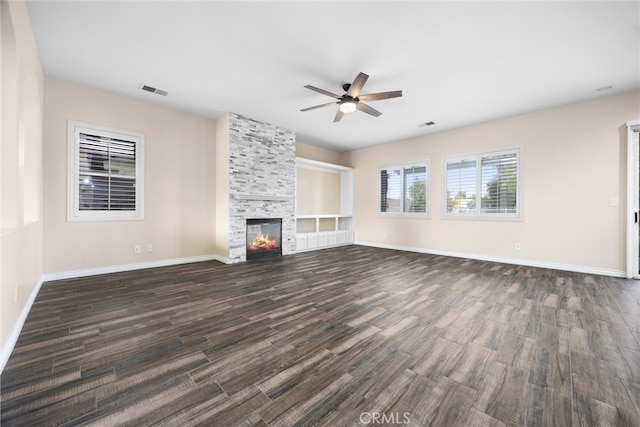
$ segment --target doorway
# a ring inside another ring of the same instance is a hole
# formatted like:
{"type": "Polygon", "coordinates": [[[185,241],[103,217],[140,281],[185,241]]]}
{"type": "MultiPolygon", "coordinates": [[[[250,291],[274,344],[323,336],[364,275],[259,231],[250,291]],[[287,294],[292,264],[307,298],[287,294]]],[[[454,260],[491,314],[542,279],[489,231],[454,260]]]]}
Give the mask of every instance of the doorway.
{"type": "Polygon", "coordinates": [[[627,278],[631,278],[640,279],[640,121],[627,122],[627,251],[626,274],[627,278]]]}

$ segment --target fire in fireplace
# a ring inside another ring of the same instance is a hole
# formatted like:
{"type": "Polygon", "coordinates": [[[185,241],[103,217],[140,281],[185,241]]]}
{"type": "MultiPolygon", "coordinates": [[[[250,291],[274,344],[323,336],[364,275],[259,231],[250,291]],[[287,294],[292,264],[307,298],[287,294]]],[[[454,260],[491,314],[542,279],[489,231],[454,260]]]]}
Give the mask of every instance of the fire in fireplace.
{"type": "Polygon", "coordinates": [[[282,236],[282,218],[275,218],[271,219],[246,219],[246,259],[251,260],[275,256],[282,256],[282,250],[281,244],[282,236]]]}

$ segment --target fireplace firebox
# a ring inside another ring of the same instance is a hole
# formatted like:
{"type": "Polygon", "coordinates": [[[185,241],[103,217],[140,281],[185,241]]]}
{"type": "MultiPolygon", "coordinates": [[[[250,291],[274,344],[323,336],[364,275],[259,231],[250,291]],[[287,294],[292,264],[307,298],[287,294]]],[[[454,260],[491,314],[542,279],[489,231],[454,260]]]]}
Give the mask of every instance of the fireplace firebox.
{"type": "Polygon", "coordinates": [[[246,257],[247,261],[269,257],[282,256],[282,218],[269,218],[267,219],[246,219],[246,257]]]}

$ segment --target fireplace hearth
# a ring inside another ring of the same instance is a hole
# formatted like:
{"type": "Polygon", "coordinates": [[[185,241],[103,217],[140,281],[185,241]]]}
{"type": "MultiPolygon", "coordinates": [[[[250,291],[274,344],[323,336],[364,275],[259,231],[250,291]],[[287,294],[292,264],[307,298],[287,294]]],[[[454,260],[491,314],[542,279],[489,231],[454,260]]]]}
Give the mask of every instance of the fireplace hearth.
{"type": "Polygon", "coordinates": [[[268,218],[266,219],[246,219],[246,261],[271,257],[282,256],[282,218],[268,218]]]}

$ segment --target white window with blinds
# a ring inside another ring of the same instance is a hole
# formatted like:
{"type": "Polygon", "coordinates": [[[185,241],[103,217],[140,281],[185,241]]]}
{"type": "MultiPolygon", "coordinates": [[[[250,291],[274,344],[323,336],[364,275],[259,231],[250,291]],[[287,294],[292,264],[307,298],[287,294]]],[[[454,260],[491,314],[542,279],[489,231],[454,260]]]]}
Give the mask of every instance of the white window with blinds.
{"type": "Polygon", "coordinates": [[[428,190],[429,174],[429,166],[428,162],[419,162],[415,163],[393,166],[381,167],[379,173],[379,214],[386,216],[403,216],[428,217],[429,213],[429,206],[428,202],[429,198],[428,190]]]}
{"type": "Polygon", "coordinates": [[[443,159],[445,195],[444,217],[452,218],[503,219],[521,219],[522,213],[521,198],[521,150],[517,148],[502,151],[479,153],[462,157],[448,158],[443,159]]]}
{"type": "Polygon", "coordinates": [[[73,121],[69,121],[68,130],[69,173],[68,178],[68,221],[79,221],[144,220],[144,135],[136,133],[107,128],[73,121]]]}

